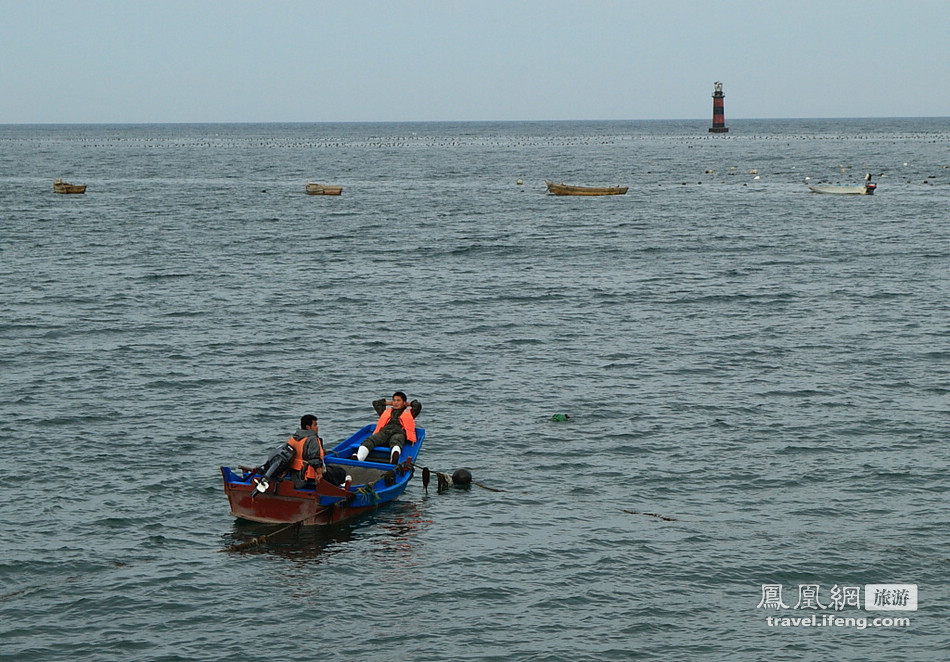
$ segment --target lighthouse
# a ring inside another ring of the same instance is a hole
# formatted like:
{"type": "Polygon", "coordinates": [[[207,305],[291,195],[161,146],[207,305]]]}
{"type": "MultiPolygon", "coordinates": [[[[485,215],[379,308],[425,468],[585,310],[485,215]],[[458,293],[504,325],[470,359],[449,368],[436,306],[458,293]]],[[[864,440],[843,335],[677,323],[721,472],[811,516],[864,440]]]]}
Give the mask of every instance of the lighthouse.
{"type": "Polygon", "coordinates": [[[717,81],[713,84],[715,90],[712,96],[713,100],[713,125],[709,128],[709,132],[716,133],[727,133],[729,129],[725,126],[724,115],[724,94],[722,91],[722,83],[717,81]]]}

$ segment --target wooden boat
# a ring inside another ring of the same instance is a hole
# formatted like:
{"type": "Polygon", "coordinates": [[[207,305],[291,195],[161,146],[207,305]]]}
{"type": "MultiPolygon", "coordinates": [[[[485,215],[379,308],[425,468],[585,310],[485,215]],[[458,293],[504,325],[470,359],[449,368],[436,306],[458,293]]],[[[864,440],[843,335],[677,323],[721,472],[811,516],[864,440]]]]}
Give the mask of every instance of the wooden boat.
{"type": "Polygon", "coordinates": [[[61,179],[58,178],[54,180],[53,187],[54,192],[64,194],[81,194],[85,193],[87,186],[85,185],[73,185],[65,182],[61,179]]]}
{"type": "Polygon", "coordinates": [[[348,490],[323,480],[298,489],[293,480],[285,475],[274,480],[262,492],[258,485],[268,485],[263,467],[250,468],[238,467],[239,473],[226,466],[221,467],[225,493],[228,498],[232,515],[241,519],[270,524],[284,524],[299,523],[306,526],[332,524],[373,510],[381,505],[395,500],[404,492],[413,474],[415,461],[425,437],[425,429],[416,427],[417,441],[404,447],[398,465],[389,464],[389,447],[376,447],[363,462],[350,458],[362,441],[374,432],[375,424],[368,424],[326,453],[325,462],[343,467],[353,480],[348,490]]]}
{"type": "Polygon", "coordinates": [[[329,186],[316,183],[312,183],[308,181],[306,185],[306,193],[310,195],[334,195],[339,196],[342,192],[342,186],[329,186]]]}
{"type": "Polygon", "coordinates": [[[865,176],[865,183],[862,185],[828,185],[824,184],[816,185],[810,185],[809,189],[815,193],[846,195],[872,195],[876,188],[876,184],[870,182],[871,177],[870,173],[865,176]]]}
{"type": "Polygon", "coordinates": [[[625,195],[629,187],[596,187],[574,186],[545,180],[549,192],[555,195],[594,196],[611,195],[625,195]]]}

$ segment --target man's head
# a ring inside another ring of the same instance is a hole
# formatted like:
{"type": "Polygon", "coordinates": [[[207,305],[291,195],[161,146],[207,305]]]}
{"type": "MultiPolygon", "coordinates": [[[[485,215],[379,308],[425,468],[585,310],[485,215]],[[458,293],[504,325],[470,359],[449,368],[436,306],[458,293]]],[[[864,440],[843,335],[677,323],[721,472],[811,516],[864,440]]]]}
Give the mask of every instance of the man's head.
{"type": "Polygon", "coordinates": [[[300,421],[300,425],[301,429],[312,430],[317,430],[317,417],[311,414],[308,414],[301,417],[300,421]]]}
{"type": "Polygon", "coordinates": [[[406,406],[407,402],[407,397],[405,393],[401,391],[396,391],[392,397],[393,407],[398,409],[406,406]]]}

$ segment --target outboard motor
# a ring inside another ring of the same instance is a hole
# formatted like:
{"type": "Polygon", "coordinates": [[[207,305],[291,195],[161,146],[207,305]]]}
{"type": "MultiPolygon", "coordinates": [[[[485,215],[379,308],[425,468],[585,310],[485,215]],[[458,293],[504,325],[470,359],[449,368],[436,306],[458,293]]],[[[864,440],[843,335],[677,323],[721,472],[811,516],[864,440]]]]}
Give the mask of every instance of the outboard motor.
{"type": "Polygon", "coordinates": [[[290,444],[284,443],[271,454],[262,466],[254,471],[262,476],[257,482],[253,496],[257,493],[264,493],[269,489],[271,480],[276,476],[280,476],[289,466],[295,455],[295,450],[290,444]]]}

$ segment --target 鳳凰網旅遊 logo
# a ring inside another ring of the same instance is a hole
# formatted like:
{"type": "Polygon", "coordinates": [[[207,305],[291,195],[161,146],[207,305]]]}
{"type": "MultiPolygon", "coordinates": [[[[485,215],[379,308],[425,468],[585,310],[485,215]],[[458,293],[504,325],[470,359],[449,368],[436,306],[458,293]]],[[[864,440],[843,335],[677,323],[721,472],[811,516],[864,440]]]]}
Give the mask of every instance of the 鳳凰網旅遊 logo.
{"type": "Polygon", "coordinates": [[[916,611],[918,607],[918,588],[916,584],[869,584],[853,586],[834,584],[826,590],[817,584],[798,584],[797,589],[797,599],[783,593],[784,587],[780,584],[761,584],[761,596],[757,608],[780,610],[784,609],[841,610],[848,608],[864,609],[868,611],[916,611]],[[861,599],[862,590],[864,597],[863,603],[861,599]]]}

